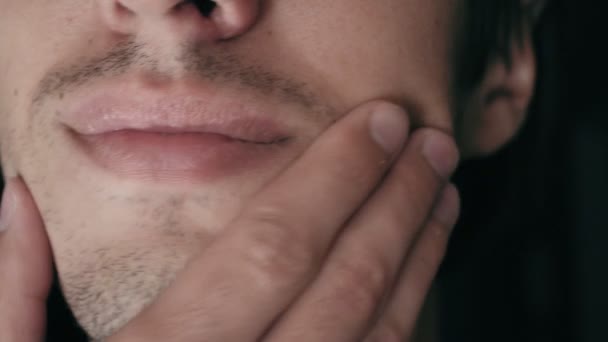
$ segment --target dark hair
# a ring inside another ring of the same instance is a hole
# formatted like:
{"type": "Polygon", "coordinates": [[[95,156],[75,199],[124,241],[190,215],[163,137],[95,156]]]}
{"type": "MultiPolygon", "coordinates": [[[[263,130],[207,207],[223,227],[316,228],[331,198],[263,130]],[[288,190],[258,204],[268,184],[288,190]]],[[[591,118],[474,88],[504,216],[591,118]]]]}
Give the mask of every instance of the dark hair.
{"type": "Polygon", "coordinates": [[[481,81],[488,63],[495,58],[502,58],[509,66],[510,60],[511,44],[514,38],[521,41],[524,25],[529,15],[520,0],[465,0],[459,13],[462,21],[460,25],[460,31],[457,35],[454,53],[454,68],[455,72],[454,79],[457,93],[468,93],[481,81]]]}
{"type": "MultiPolygon", "coordinates": [[[[525,29],[526,14],[537,21],[533,31],[534,50],[537,57],[538,80],[526,123],[508,146],[489,158],[464,162],[454,180],[461,191],[462,207],[460,222],[454,232],[438,283],[441,305],[441,334],[448,341],[575,341],[580,339],[607,340],[590,334],[589,328],[597,326],[603,334],[601,319],[597,325],[593,319],[602,315],[602,289],[582,295],[578,292],[594,290],[596,284],[603,284],[600,278],[590,278],[593,271],[603,267],[601,256],[589,241],[600,236],[591,232],[591,221],[597,204],[591,198],[581,198],[593,193],[580,187],[588,186],[602,194],[601,176],[601,157],[601,127],[581,129],[598,123],[589,119],[589,90],[602,88],[583,82],[569,82],[571,72],[601,81],[595,84],[603,84],[603,76],[579,71],[587,64],[595,74],[605,58],[590,63],[589,56],[599,56],[600,30],[595,40],[588,30],[601,21],[601,10],[591,27],[571,20],[583,11],[597,12],[591,0],[579,2],[553,0],[548,2],[541,19],[537,10],[521,9],[519,17],[506,21],[492,21],[495,14],[470,19],[469,28],[478,25],[479,42],[488,41],[491,30],[502,32],[519,21],[525,29]],[[585,96],[574,95],[568,84],[574,84],[585,96]],[[485,27],[474,21],[486,21],[485,27]],[[576,57],[569,61],[568,52],[576,57]],[[576,214],[581,222],[575,222],[576,214]]],[[[481,57],[482,49],[470,49],[469,71],[485,66],[489,56],[481,57]]],[[[506,1],[492,0],[465,0],[470,3],[472,16],[483,11],[474,9],[472,5],[507,6],[506,1]]],[[[496,40],[492,53],[504,53],[510,46],[496,40]]],[[[475,72],[470,72],[469,84],[473,83],[475,72]]]]}

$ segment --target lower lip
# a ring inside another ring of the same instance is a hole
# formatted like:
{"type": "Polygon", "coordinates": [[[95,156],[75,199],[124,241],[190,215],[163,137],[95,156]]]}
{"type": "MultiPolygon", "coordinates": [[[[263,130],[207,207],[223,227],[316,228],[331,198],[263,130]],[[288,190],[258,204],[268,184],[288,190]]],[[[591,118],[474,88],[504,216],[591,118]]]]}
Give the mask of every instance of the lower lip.
{"type": "Polygon", "coordinates": [[[104,168],[123,176],[155,181],[186,181],[190,180],[209,181],[220,178],[232,176],[253,169],[276,157],[283,143],[260,144],[232,139],[223,135],[207,133],[173,133],[169,134],[130,130],[125,130],[95,135],[86,135],[74,134],[84,150],[93,160],[104,168]]]}

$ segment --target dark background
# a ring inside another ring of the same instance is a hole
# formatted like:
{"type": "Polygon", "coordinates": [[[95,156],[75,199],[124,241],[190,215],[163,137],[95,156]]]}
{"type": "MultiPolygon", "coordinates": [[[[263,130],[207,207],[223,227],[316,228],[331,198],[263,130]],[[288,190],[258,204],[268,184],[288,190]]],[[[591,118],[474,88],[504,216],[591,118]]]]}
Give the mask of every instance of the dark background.
{"type": "MultiPolygon", "coordinates": [[[[491,159],[465,163],[456,178],[463,196],[463,214],[439,277],[441,316],[440,334],[443,341],[552,341],[608,342],[608,271],[605,265],[608,259],[608,207],[605,197],[608,193],[608,88],[604,83],[608,75],[604,66],[608,61],[608,55],[601,50],[607,42],[605,22],[608,18],[599,0],[554,0],[545,15],[537,36],[540,61],[540,80],[531,118],[521,134],[511,146],[491,159]]],[[[82,341],[84,337],[70,317],[59,292],[56,288],[49,301],[49,341],[82,341]]]]}
{"type": "Polygon", "coordinates": [[[553,1],[545,15],[537,34],[538,51],[540,60],[540,79],[531,117],[524,130],[512,145],[491,159],[466,163],[456,177],[463,196],[463,214],[439,278],[441,314],[441,335],[444,341],[552,341],[608,342],[608,202],[608,94],[606,65],[608,58],[604,45],[608,42],[606,23],[608,17],[600,1],[585,0],[569,1],[553,1]]]}

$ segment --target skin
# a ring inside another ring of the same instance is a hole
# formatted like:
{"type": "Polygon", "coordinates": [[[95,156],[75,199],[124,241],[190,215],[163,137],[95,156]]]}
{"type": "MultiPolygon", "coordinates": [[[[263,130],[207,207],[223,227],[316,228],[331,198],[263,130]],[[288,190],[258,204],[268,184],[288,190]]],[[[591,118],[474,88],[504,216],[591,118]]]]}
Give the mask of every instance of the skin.
{"type": "MultiPolygon", "coordinates": [[[[453,188],[444,186],[458,158],[450,136],[466,137],[457,142],[464,156],[497,148],[517,131],[530,98],[535,73],[529,43],[515,53],[513,67],[507,70],[500,61],[488,66],[488,77],[471,97],[469,122],[461,133],[455,131],[450,95],[451,57],[459,1],[384,0],[380,3],[360,0],[302,1],[218,1],[218,10],[195,30],[188,12],[169,11],[178,1],[122,1],[122,12],[113,12],[115,1],[30,1],[0,0],[0,147],[4,176],[20,184],[22,209],[34,216],[12,225],[44,226],[44,230],[10,229],[10,234],[31,234],[28,241],[41,248],[48,239],[66,298],[81,324],[94,339],[108,337],[132,320],[113,340],[155,339],[244,341],[266,336],[270,340],[321,340],[352,341],[386,335],[407,336],[444,249],[447,228],[454,224],[458,202],[453,188]],[[124,82],[134,87],[187,87],[199,83],[272,107],[292,130],[295,139],[274,162],[257,171],[200,184],[119,177],[83,162],[58,129],[57,116],[80,97],[124,82]],[[407,132],[419,129],[402,153],[383,152],[368,133],[369,115],[380,103],[357,106],[375,98],[391,100],[407,111],[407,132]],[[439,174],[421,154],[424,137],[431,135],[445,143],[433,153],[445,170],[439,174]],[[487,103],[484,98],[496,88],[513,89],[487,103]],[[430,212],[437,206],[450,214],[439,220],[430,212]],[[212,57],[233,63],[203,64],[212,57]],[[339,241],[328,254],[331,239],[339,236],[339,241]],[[82,73],[102,64],[102,72],[82,73]],[[500,125],[499,138],[487,134],[500,125]],[[192,293],[206,295],[192,304],[192,293]],[[401,314],[399,303],[412,303],[401,314]],[[121,63],[102,57],[114,54],[121,63]],[[358,309],[343,306],[354,300],[358,309]],[[381,306],[387,314],[373,314],[381,306]],[[343,299],[335,293],[351,294],[343,299]]],[[[0,260],[14,260],[23,250],[15,251],[16,240],[3,235],[1,253],[14,253],[0,260]]],[[[44,298],[44,285],[25,296],[39,302],[44,298]]],[[[35,269],[47,270],[43,247],[35,269]]],[[[11,314],[13,322],[31,313],[26,305],[23,313],[11,314]]],[[[8,329],[18,336],[41,329],[8,329]]],[[[5,266],[2,280],[18,271],[5,266]]],[[[31,284],[15,275],[15,284],[31,284]]],[[[41,318],[39,309],[30,309],[41,318]]]]}
{"type": "MultiPolygon", "coordinates": [[[[356,111],[320,137],[300,159],[256,196],[216,240],[204,251],[196,256],[162,295],[142,313],[107,341],[192,341],[211,340],[234,341],[300,341],[321,340],[344,341],[377,341],[402,340],[410,335],[425,294],[442,257],[450,231],[458,216],[458,196],[455,187],[444,184],[457,163],[458,154],[452,140],[443,133],[428,129],[416,132],[401,154],[408,125],[402,112],[394,106],[377,104],[375,111],[368,105],[356,111]],[[348,146],[356,147],[360,153],[343,155],[348,146]],[[319,188],[326,188],[332,196],[319,196],[319,188]],[[361,169],[355,173],[343,172],[344,167],[361,169]],[[314,166],[320,161],[328,165],[325,170],[314,166]],[[311,179],[305,184],[297,180],[305,176],[311,179]],[[333,239],[339,241],[331,248],[333,239]]],[[[0,336],[6,341],[38,341],[43,337],[45,300],[51,280],[50,250],[42,220],[36,212],[35,204],[22,180],[14,178],[7,186],[4,196],[0,240],[0,275],[11,275],[12,281],[0,285],[0,336]]]]}

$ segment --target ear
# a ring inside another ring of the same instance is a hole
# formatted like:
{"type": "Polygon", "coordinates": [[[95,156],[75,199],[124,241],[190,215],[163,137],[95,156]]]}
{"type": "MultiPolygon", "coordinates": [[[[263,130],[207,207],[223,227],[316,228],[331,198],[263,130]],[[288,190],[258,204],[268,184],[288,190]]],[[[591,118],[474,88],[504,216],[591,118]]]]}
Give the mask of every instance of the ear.
{"type": "Polygon", "coordinates": [[[525,121],[530,103],[535,89],[537,69],[532,40],[533,27],[544,7],[545,0],[521,0],[530,20],[522,20],[521,36],[512,35],[511,47],[508,61],[501,57],[496,57],[489,62],[481,82],[464,105],[464,122],[461,142],[461,149],[464,157],[468,158],[486,156],[495,152],[509,142],[517,133],[525,121]]]}

